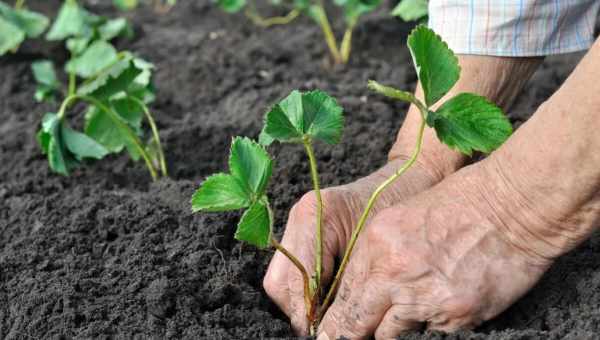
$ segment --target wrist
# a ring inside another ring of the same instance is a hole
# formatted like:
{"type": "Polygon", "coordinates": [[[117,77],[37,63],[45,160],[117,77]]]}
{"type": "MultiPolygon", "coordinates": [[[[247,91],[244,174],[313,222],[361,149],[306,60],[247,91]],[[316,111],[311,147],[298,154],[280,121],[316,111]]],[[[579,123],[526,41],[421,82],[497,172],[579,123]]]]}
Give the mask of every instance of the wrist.
{"type": "Polygon", "coordinates": [[[564,181],[564,178],[552,178],[542,176],[526,163],[515,164],[506,153],[500,152],[485,160],[478,166],[480,174],[473,179],[479,183],[475,187],[480,191],[472,202],[477,210],[487,212],[487,217],[511,245],[526,254],[532,263],[547,264],[571,250],[587,238],[594,228],[595,223],[600,215],[600,196],[584,201],[570,193],[562,191],[562,199],[548,199],[547,193],[558,190],[560,185],[555,185],[555,181],[564,181]]]}

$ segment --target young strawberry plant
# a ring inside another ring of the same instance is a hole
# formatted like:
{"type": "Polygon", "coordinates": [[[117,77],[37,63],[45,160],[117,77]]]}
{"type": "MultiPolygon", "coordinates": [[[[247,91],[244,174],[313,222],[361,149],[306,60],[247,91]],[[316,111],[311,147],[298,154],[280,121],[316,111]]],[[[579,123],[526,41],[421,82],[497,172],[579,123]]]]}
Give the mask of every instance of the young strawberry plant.
{"type": "Polygon", "coordinates": [[[133,160],[143,159],[153,179],[167,175],[166,164],[156,124],[147,106],[155,97],[151,81],[153,65],[126,51],[117,51],[110,41],[119,36],[131,36],[132,32],[126,20],[121,18],[111,20],[88,12],[74,0],[65,0],[46,38],[53,41],[63,40],[71,55],[64,68],[68,79],[66,90],[58,80],[52,61],[44,60],[35,62],[31,67],[38,85],[36,99],[43,100],[53,99],[59,92],[65,95],[57,113],[48,113],[44,116],[38,138],[42,150],[47,156],[50,168],[57,173],[68,175],[71,169],[86,159],[100,159],[109,154],[127,150],[133,160]],[[83,102],[86,106],[84,133],[73,130],[67,123],[68,110],[77,102],[83,102]],[[152,132],[152,139],[147,143],[142,140],[142,122],[145,117],[152,132]]]}
{"type": "Polygon", "coordinates": [[[424,95],[424,100],[416,98],[413,94],[370,81],[369,88],[388,97],[410,103],[419,109],[421,119],[414,150],[410,158],[388,178],[376,188],[370,197],[354,229],[335,276],[325,295],[321,280],[322,266],[322,232],[327,226],[323,226],[323,204],[321,199],[319,178],[313,148],[313,141],[319,140],[329,144],[339,143],[343,127],[343,112],[332,97],[319,90],[306,93],[295,91],[266,113],[264,127],[260,136],[261,144],[268,145],[275,141],[301,144],[305,148],[317,202],[315,257],[315,273],[308,273],[303,264],[273,237],[273,218],[266,192],[267,184],[272,172],[272,162],[263,146],[246,138],[234,137],[229,160],[230,173],[213,175],[207,178],[193,196],[191,202],[193,211],[226,211],[248,208],[241,218],[235,237],[261,248],[272,247],[281,252],[298,268],[303,278],[307,318],[312,335],[336,293],[358,238],[364,228],[372,208],[382,192],[412,166],[420,154],[424,131],[427,126],[434,129],[439,139],[451,148],[470,156],[474,151],[489,153],[501,145],[512,133],[511,124],[500,109],[483,97],[469,93],[461,93],[445,101],[437,109],[433,108],[449,91],[459,79],[460,69],[457,58],[439,36],[425,26],[417,26],[408,38],[408,44],[424,95]]]}
{"type": "Polygon", "coordinates": [[[229,13],[235,13],[245,9],[244,13],[254,24],[264,27],[268,27],[274,25],[290,23],[301,14],[305,14],[317,23],[320,27],[322,31],[327,45],[334,62],[338,64],[346,64],[349,60],[351,51],[353,31],[361,15],[368,13],[374,10],[381,4],[381,0],[335,0],[334,3],[342,8],[346,24],[346,28],[341,41],[339,44],[333,31],[324,5],[322,0],[294,0],[286,2],[281,0],[270,1],[275,5],[283,6],[291,9],[287,15],[279,17],[263,18],[257,11],[254,3],[243,0],[216,0],[219,7],[229,13]]]}
{"type": "MultiPolygon", "coordinates": [[[[125,11],[131,10],[137,7],[143,1],[137,0],[113,0],[113,4],[119,9],[125,11]]],[[[177,0],[153,0],[155,9],[159,12],[168,12],[176,4],[177,0]]],[[[146,1],[149,2],[151,1],[146,1]]]]}
{"type": "Polygon", "coordinates": [[[0,1],[0,57],[10,51],[15,52],[26,38],[37,38],[46,30],[49,24],[49,19],[42,14],[25,9],[25,0],[17,0],[14,7],[8,5],[0,1]]]}
{"type": "Polygon", "coordinates": [[[415,21],[423,19],[427,17],[428,13],[428,0],[401,0],[397,5],[392,11],[391,15],[399,17],[405,21],[415,21]]]}

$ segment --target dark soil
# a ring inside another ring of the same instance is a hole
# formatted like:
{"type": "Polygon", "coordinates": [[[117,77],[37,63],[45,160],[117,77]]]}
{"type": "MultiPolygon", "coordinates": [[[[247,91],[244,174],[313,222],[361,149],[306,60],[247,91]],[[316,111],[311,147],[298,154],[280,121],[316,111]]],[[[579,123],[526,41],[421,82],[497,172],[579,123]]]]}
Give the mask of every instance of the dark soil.
{"type": "MultiPolygon", "coordinates": [[[[29,41],[18,54],[0,59],[0,339],[114,338],[119,339],[244,339],[292,337],[287,320],[264,294],[260,283],[271,254],[243,246],[232,238],[238,214],[190,214],[189,196],[206,175],[226,168],[226,152],[232,135],[258,136],[265,108],[293,89],[322,89],[337,97],[345,109],[348,123],[342,145],[317,149],[325,186],[346,183],[381,167],[407,107],[368,93],[365,81],[373,79],[411,89],[416,80],[404,42],[410,27],[379,13],[362,22],[357,30],[353,60],[348,68],[328,69],[327,52],[317,27],[305,19],[289,26],[263,30],[252,26],[239,16],[225,15],[205,1],[181,1],[169,14],[157,15],[148,7],[129,14],[135,24],[136,39],[118,43],[155,63],[158,98],[153,107],[165,146],[171,177],[152,184],[143,164],[130,161],[125,155],[114,156],[79,169],[68,178],[52,174],[33,137],[43,114],[57,106],[33,102],[34,87],[28,63],[43,56],[64,61],[65,53],[59,46],[29,41]]],[[[498,318],[471,332],[452,335],[414,334],[405,339],[592,339],[600,337],[600,236],[596,235],[570,254],[560,259],[530,293],[498,318]]],[[[302,151],[294,146],[275,146],[277,166],[270,192],[275,202],[279,232],[289,208],[311,185],[302,151]]],[[[578,55],[549,59],[532,80],[511,115],[516,125],[526,119],[562,82],[579,59],[578,55]]],[[[113,14],[108,1],[89,1],[94,12],[113,14]]],[[[29,1],[32,7],[56,9],[55,1],[29,1]]]]}

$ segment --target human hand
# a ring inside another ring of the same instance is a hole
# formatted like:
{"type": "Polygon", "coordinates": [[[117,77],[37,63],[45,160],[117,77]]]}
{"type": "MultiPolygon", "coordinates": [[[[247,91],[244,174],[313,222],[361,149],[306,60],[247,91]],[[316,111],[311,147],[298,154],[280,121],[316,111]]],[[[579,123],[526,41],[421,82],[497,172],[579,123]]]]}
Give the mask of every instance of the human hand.
{"type": "MultiPolygon", "coordinates": [[[[556,139],[556,133],[548,129],[549,121],[559,129],[567,111],[556,105],[543,105],[531,120],[522,126],[504,146],[485,160],[456,172],[434,187],[406,201],[378,213],[367,227],[352,257],[335,300],[322,321],[319,339],[345,337],[352,339],[364,338],[374,334],[377,339],[391,339],[407,331],[422,328],[448,331],[473,327],[499,314],[529,290],[557,257],[569,251],[589,236],[600,219],[600,198],[597,167],[580,165],[598,163],[588,145],[566,137],[557,141],[552,153],[537,150],[552,144],[545,139],[556,139]],[[529,144],[530,136],[545,140],[529,144]],[[566,163],[563,157],[572,157],[566,163]]],[[[593,125],[582,121],[582,126],[593,125]]]]}
{"type": "MultiPolygon", "coordinates": [[[[382,182],[405,161],[405,157],[398,157],[376,172],[355,182],[345,185],[321,190],[323,205],[323,269],[322,280],[324,287],[331,280],[335,258],[343,254],[351,233],[359,218],[371,193],[382,182]]],[[[299,334],[306,334],[308,329],[304,299],[303,283],[301,274],[282,253],[277,252],[272,259],[264,280],[264,287],[267,293],[290,318],[295,332],[299,334]]],[[[285,232],[281,244],[302,262],[309,273],[314,272],[315,234],[317,203],[314,192],[308,192],[296,203],[290,212],[285,232]]],[[[440,172],[432,171],[432,167],[423,163],[418,163],[402,179],[386,190],[374,208],[375,212],[400,201],[432,186],[441,180],[440,172]]]]}

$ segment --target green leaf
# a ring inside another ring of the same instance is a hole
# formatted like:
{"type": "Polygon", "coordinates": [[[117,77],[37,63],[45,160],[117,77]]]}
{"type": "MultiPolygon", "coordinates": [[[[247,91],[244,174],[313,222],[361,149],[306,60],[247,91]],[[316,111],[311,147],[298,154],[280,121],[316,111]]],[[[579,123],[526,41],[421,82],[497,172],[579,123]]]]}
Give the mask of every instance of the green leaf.
{"type": "Polygon", "coordinates": [[[231,175],[221,173],[210,176],[203,182],[201,186],[194,194],[192,198],[192,208],[193,212],[202,211],[217,212],[221,211],[238,210],[250,206],[250,199],[249,195],[244,189],[237,178],[231,175]]]}
{"type": "Polygon", "coordinates": [[[24,9],[15,9],[1,2],[0,3],[0,15],[17,27],[26,34],[27,37],[31,38],[35,38],[41,35],[45,31],[49,24],[49,19],[42,14],[24,9]]]}
{"type": "Polygon", "coordinates": [[[0,18],[0,55],[3,55],[7,52],[18,48],[25,38],[25,33],[16,26],[10,22],[1,17],[0,18]]]}
{"type": "Polygon", "coordinates": [[[53,62],[49,60],[41,60],[39,61],[33,62],[31,66],[34,77],[38,85],[37,86],[35,94],[35,99],[38,101],[42,101],[53,97],[54,94],[60,90],[60,84],[56,76],[53,62]]]}
{"type": "Polygon", "coordinates": [[[405,21],[413,21],[418,20],[428,15],[428,0],[401,0],[396,7],[392,10],[391,15],[399,17],[405,21]]]}
{"type": "Polygon", "coordinates": [[[113,39],[118,36],[132,37],[133,32],[126,19],[124,18],[116,18],[118,19],[109,20],[100,26],[98,29],[101,39],[108,41],[113,39]]]}
{"type": "Polygon", "coordinates": [[[50,168],[57,173],[68,176],[69,172],[69,166],[70,162],[62,141],[61,122],[57,115],[53,113],[47,113],[42,120],[42,128],[38,133],[38,140],[43,151],[47,156],[50,168]]]}
{"type": "Polygon", "coordinates": [[[460,69],[457,58],[444,41],[434,32],[425,26],[419,25],[412,32],[408,38],[408,45],[412,55],[414,65],[416,70],[424,92],[426,105],[430,107],[438,101],[452,88],[459,78],[460,73],[460,69]]]}
{"type": "Polygon", "coordinates": [[[334,2],[335,4],[344,8],[344,16],[348,24],[354,25],[360,16],[364,14],[368,13],[374,10],[381,4],[381,0],[335,0],[334,2]]]}
{"type": "Polygon", "coordinates": [[[235,238],[249,243],[260,248],[265,248],[269,246],[270,242],[272,220],[266,204],[261,201],[257,201],[244,213],[237,227],[235,238]]]}
{"type": "MultiPolygon", "coordinates": [[[[131,141],[128,135],[121,129],[117,127],[115,123],[108,114],[94,106],[90,106],[85,116],[85,126],[84,130],[85,134],[92,138],[107,149],[110,153],[120,153],[125,147],[134,161],[139,160],[141,156],[138,149],[131,141]]],[[[118,101],[112,101],[109,103],[104,103],[108,106],[112,107],[122,120],[135,132],[139,134],[141,130],[142,115],[139,111],[122,109],[124,105],[118,101]]]]}
{"type": "Polygon", "coordinates": [[[304,125],[308,127],[306,133],[312,137],[323,141],[329,144],[337,144],[341,139],[344,124],[343,109],[337,104],[336,100],[320,90],[314,90],[303,95],[302,100],[304,112],[304,125]]]}
{"type": "MultiPolygon", "coordinates": [[[[276,104],[266,115],[265,122],[264,134],[282,142],[300,142],[302,138],[302,131],[295,127],[280,104],[276,104]]],[[[264,141],[266,137],[263,135],[262,140],[264,141]]]]}
{"type": "Polygon", "coordinates": [[[67,39],[66,42],[67,49],[70,51],[73,56],[77,56],[83,53],[89,45],[92,39],[92,38],[91,34],[90,36],[82,37],[75,37],[67,39]]]}
{"type": "Polygon", "coordinates": [[[259,144],[264,145],[262,146],[267,146],[271,145],[274,141],[273,137],[266,132],[265,128],[264,127],[259,136],[259,144]]]}
{"type": "Polygon", "coordinates": [[[90,95],[102,99],[108,98],[117,93],[127,90],[129,87],[139,74],[143,72],[132,63],[132,57],[127,54],[123,56],[120,56],[118,61],[107,67],[81,85],[78,89],[78,94],[83,95],[90,95]]]}
{"type": "Polygon", "coordinates": [[[65,123],[63,123],[62,130],[62,138],[66,147],[75,157],[78,160],[85,158],[101,159],[110,152],[104,147],[91,138],[82,133],[76,131],[72,129],[65,123]]]}
{"type": "Polygon", "coordinates": [[[51,126],[57,118],[57,115],[54,113],[47,113],[42,117],[41,129],[38,131],[37,138],[43,154],[47,154],[49,149],[49,143],[51,136],[49,132],[52,130],[51,126]]]}
{"type": "Polygon", "coordinates": [[[502,110],[483,97],[468,93],[462,93],[445,102],[435,113],[429,113],[434,116],[428,122],[433,124],[439,139],[450,147],[470,156],[474,150],[489,153],[499,147],[512,133],[512,127],[502,110]]]}
{"type": "Polygon", "coordinates": [[[337,103],[334,98],[319,90],[315,90],[307,93],[302,93],[298,91],[294,91],[287,97],[274,107],[266,114],[264,131],[261,137],[261,141],[267,141],[266,135],[281,142],[300,142],[306,136],[323,141],[330,144],[338,143],[341,138],[343,127],[343,110],[337,103]]]}
{"type": "Polygon", "coordinates": [[[96,74],[115,63],[118,59],[116,49],[110,44],[104,41],[100,40],[93,43],[84,51],[82,55],[73,59],[66,65],[69,72],[73,72],[79,76],[86,78],[90,77],[96,74]]]}
{"type": "Polygon", "coordinates": [[[264,194],[267,185],[272,173],[272,161],[267,153],[262,146],[247,138],[243,137],[235,137],[232,142],[229,160],[230,173],[241,183],[246,191],[253,194],[256,197],[260,197],[264,194]]]}
{"type": "Polygon", "coordinates": [[[41,60],[32,63],[31,68],[35,79],[38,84],[48,85],[49,86],[58,87],[59,83],[54,69],[54,65],[52,61],[48,60],[41,60]]]}
{"type": "Polygon", "coordinates": [[[231,13],[235,13],[239,11],[243,8],[244,8],[246,4],[246,0],[217,0],[217,3],[220,8],[226,12],[231,13]]]}
{"type": "Polygon", "coordinates": [[[86,25],[86,13],[79,6],[75,0],[65,0],[55,21],[46,36],[46,39],[53,41],[58,40],[63,40],[71,36],[76,36],[81,35],[86,25]]]}
{"type": "Polygon", "coordinates": [[[113,3],[118,9],[123,10],[131,10],[137,7],[138,5],[138,0],[113,0],[113,3]]]}

